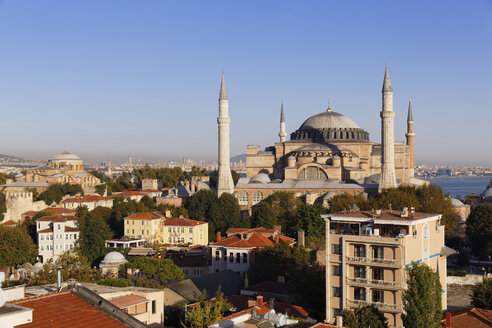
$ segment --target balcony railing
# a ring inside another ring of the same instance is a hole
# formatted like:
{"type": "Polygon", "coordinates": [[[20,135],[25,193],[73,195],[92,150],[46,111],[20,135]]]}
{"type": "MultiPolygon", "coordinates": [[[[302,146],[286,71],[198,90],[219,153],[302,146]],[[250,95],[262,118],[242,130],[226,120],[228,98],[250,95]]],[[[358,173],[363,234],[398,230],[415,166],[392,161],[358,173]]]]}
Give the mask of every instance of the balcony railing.
{"type": "Polygon", "coordinates": [[[384,303],[385,302],[373,302],[362,300],[347,300],[348,304],[352,306],[364,306],[371,305],[383,311],[387,310],[392,311],[401,311],[401,307],[400,305],[384,303]]]}
{"type": "Polygon", "coordinates": [[[400,284],[397,283],[393,281],[388,281],[372,279],[362,278],[347,278],[347,282],[352,283],[363,284],[379,286],[394,287],[400,287],[400,284]]]}
{"type": "Polygon", "coordinates": [[[386,264],[396,265],[396,260],[391,259],[377,258],[360,257],[354,256],[347,256],[347,260],[349,261],[356,262],[369,263],[386,264]]]}

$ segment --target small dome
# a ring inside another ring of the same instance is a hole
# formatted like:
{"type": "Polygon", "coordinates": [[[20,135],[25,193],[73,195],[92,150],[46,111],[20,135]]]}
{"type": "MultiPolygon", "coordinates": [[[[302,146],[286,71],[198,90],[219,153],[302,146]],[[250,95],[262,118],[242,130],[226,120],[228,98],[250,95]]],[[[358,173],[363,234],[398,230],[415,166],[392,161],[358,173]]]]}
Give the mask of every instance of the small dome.
{"type": "Polygon", "coordinates": [[[261,183],[265,184],[270,182],[271,181],[269,177],[266,173],[257,173],[252,179],[251,177],[250,183],[261,183]]]}
{"type": "Polygon", "coordinates": [[[63,160],[80,160],[82,159],[78,156],[67,151],[65,151],[63,152],[53,156],[51,159],[52,160],[58,161],[63,160]]]}
{"type": "Polygon", "coordinates": [[[102,262],[100,263],[105,264],[117,264],[126,263],[127,261],[124,256],[120,253],[116,251],[109,252],[111,253],[106,254],[102,262]]]}
{"type": "Polygon", "coordinates": [[[42,270],[43,268],[43,264],[39,262],[38,262],[34,264],[33,267],[32,271],[35,273],[36,273],[42,270]]]}
{"type": "Polygon", "coordinates": [[[354,129],[360,129],[357,123],[348,117],[342,114],[335,112],[330,111],[326,111],[312,116],[305,121],[298,130],[315,129],[319,129],[338,128],[345,129],[343,128],[354,129]]]}

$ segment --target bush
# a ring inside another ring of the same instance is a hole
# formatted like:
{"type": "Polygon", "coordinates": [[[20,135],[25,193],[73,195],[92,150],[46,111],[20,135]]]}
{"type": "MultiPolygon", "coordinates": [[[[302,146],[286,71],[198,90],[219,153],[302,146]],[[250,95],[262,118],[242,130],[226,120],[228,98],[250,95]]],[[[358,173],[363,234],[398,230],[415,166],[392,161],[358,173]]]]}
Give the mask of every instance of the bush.
{"type": "Polygon", "coordinates": [[[109,278],[97,282],[97,284],[107,286],[120,287],[124,287],[133,286],[132,282],[128,279],[124,278],[109,278]]]}
{"type": "Polygon", "coordinates": [[[462,277],[466,276],[467,273],[466,270],[459,270],[456,272],[456,276],[458,276],[462,277]]]}
{"type": "Polygon", "coordinates": [[[453,270],[447,270],[447,276],[454,276],[455,274],[453,270]]]}

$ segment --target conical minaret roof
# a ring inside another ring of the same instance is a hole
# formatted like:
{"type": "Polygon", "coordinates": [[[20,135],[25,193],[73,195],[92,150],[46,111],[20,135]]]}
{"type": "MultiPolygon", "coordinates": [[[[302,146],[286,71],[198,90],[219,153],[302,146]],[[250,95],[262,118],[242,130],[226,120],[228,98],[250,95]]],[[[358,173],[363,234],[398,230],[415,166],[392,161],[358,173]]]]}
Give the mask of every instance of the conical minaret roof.
{"type": "Polygon", "coordinates": [[[408,113],[407,118],[407,122],[413,122],[412,108],[411,103],[411,99],[409,99],[408,113]]]}
{"type": "Polygon", "coordinates": [[[224,72],[222,72],[222,76],[221,85],[220,89],[219,100],[228,100],[228,97],[226,87],[224,75],[224,72]]]}
{"type": "Polygon", "coordinates": [[[281,124],[283,122],[285,122],[285,118],[284,111],[283,100],[281,103],[281,116],[280,120],[281,124]]]}
{"type": "Polygon", "coordinates": [[[385,72],[383,85],[382,92],[393,92],[393,91],[392,87],[388,70],[388,66],[386,64],[386,67],[385,72]]]}

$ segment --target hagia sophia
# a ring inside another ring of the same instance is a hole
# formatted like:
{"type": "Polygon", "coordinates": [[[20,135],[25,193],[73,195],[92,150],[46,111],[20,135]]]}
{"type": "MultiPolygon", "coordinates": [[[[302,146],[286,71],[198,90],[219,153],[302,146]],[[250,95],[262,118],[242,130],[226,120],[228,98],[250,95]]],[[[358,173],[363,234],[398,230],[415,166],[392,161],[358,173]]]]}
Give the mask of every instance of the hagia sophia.
{"type": "MultiPolygon", "coordinates": [[[[369,133],[359,126],[353,119],[333,110],[329,105],[326,110],[306,119],[299,128],[290,134],[290,140],[286,140],[285,117],[283,103],[281,107],[279,141],[268,147],[261,149],[259,145],[248,145],[246,157],[246,177],[241,178],[233,188],[233,192],[237,196],[242,209],[248,209],[276,191],[293,191],[309,203],[326,201],[337,192],[345,192],[353,194],[363,193],[370,194],[386,188],[395,187],[400,184],[420,185],[426,182],[414,178],[414,140],[412,107],[409,101],[407,120],[406,142],[394,142],[394,133],[393,88],[386,68],[383,85],[381,118],[382,144],[370,140],[369,133]]],[[[227,123],[227,134],[222,133],[219,121],[219,167],[221,150],[228,149],[228,128],[229,118],[224,116],[222,107],[228,98],[223,79],[219,101],[219,119],[227,123]]],[[[232,192],[230,187],[223,189],[219,186],[219,191],[232,192]]]]}

